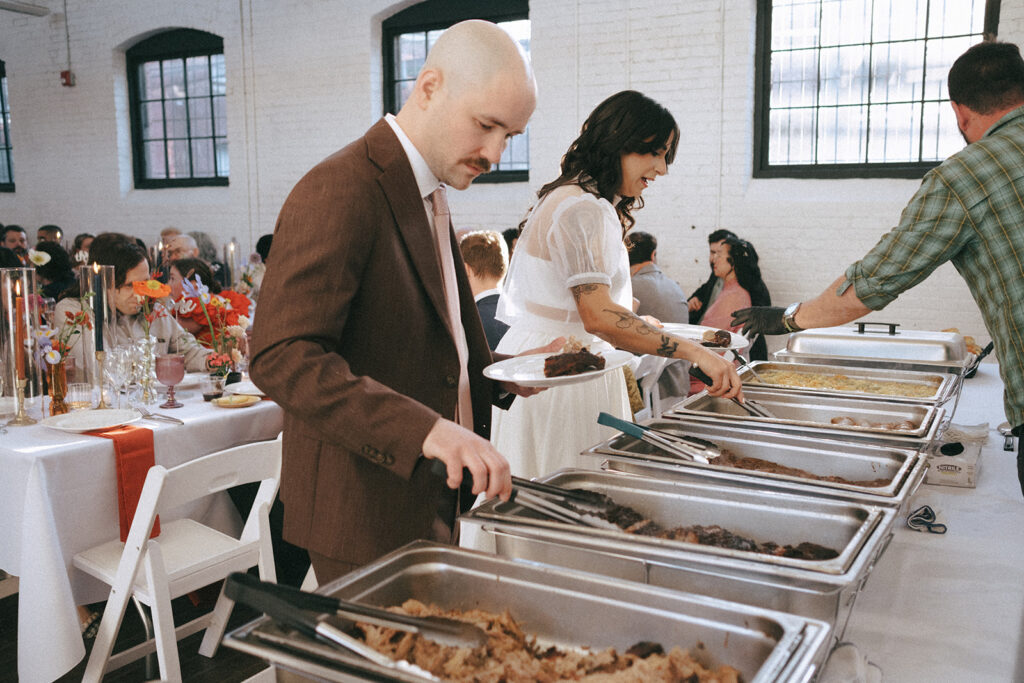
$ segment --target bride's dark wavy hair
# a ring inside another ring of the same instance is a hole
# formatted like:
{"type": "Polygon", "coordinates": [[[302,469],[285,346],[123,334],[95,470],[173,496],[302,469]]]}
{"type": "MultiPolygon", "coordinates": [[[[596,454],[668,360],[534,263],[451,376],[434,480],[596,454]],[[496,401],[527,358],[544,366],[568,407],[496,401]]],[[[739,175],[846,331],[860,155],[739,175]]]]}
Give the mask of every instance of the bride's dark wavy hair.
{"type": "Polygon", "coordinates": [[[561,174],[538,191],[538,202],[551,191],[566,184],[578,183],[589,193],[613,203],[623,228],[623,236],[634,225],[631,210],[643,208],[643,197],[621,197],[616,204],[614,198],[622,183],[621,155],[631,153],[650,154],[666,148],[666,165],[673,162],[679,139],[679,129],[672,114],[664,107],[645,95],[633,90],[625,90],[608,97],[595,108],[584,123],[579,136],[570,146],[561,161],[561,174]]]}

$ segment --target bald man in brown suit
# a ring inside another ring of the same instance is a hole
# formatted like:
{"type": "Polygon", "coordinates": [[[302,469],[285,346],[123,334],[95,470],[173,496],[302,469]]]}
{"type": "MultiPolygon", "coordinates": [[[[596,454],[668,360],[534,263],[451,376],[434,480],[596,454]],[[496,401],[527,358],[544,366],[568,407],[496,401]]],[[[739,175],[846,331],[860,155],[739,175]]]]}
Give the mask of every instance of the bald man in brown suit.
{"type": "Polygon", "coordinates": [[[524,131],[537,99],[532,72],[520,49],[504,31],[489,22],[469,21],[448,28],[430,52],[410,97],[398,115],[378,122],[362,137],[317,165],[297,184],[283,206],[274,232],[274,253],[263,282],[255,326],[251,371],[254,381],[285,409],[282,489],[285,539],[308,549],[320,584],[415,539],[452,540],[456,511],[469,507],[476,493],[508,497],[511,487],[508,463],[488,442],[490,406],[503,392],[534,393],[514,386],[497,387],[480,373],[492,360],[451,227],[438,216],[436,190],[441,183],[462,190],[499,159],[509,138],[524,131]],[[471,482],[463,482],[463,467],[471,474],[471,482]]]}

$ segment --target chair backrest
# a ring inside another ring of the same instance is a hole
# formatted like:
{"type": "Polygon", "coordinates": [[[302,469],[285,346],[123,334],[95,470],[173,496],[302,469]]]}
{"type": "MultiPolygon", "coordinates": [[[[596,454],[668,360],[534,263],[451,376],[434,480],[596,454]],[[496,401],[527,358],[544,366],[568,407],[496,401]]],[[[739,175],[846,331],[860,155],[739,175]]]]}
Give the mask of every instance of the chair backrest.
{"type": "Polygon", "coordinates": [[[280,477],[282,443],[280,434],[276,440],[251,443],[217,452],[177,466],[166,471],[157,506],[157,512],[163,512],[200,498],[238,485],[272,479],[276,481],[280,477]]]}

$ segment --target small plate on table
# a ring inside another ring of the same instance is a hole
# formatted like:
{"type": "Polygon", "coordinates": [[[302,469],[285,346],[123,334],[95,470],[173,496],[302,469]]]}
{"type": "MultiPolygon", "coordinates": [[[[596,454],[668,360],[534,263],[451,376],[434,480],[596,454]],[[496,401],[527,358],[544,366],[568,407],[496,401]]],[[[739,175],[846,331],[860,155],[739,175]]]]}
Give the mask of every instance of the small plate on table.
{"type": "Polygon", "coordinates": [[[613,349],[596,353],[606,359],[605,368],[571,375],[548,377],[544,376],[544,362],[547,357],[558,354],[539,354],[513,357],[487,366],[483,371],[484,376],[497,381],[506,381],[527,387],[551,387],[568,385],[587,381],[626,365],[635,356],[627,351],[613,349]]]}
{"type": "Polygon", "coordinates": [[[141,414],[133,409],[90,409],[77,411],[45,418],[40,423],[41,425],[64,432],[77,433],[114,428],[135,422],[141,419],[141,414]]]}
{"type": "Polygon", "coordinates": [[[252,381],[243,381],[236,383],[225,385],[224,390],[226,394],[246,395],[258,397],[262,397],[265,396],[264,392],[257,387],[252,381]]]}
{"type": "Polygon", "coordinates": [[[259,403],[262,399],[258,396],[246,394],[234,394],[210,400],[212,404],[224,408],[241,408],[250,406],[259,403]]]}
{"type": "Polygon", "coordinates": [[[730,331],[731,342],[729,346],[704,346],[702,337],[705,332],[721,329],[713,327],[680,323],[663,323],[663,330],[670,334],[696,343],[711,351],[723,352],[727,350],[742,351],[750,342],[745,336],[739,333],[730,331]]]}

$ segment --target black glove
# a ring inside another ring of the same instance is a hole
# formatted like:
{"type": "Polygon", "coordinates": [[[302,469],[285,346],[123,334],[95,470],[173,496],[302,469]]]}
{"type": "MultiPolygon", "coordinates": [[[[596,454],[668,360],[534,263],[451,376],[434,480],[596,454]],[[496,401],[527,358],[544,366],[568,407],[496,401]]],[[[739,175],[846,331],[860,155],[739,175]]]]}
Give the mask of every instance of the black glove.
{"type": "Polygon", "coordinates": [[[781,307],[752,307],[734,311],[731,326],[743,325],[742,333],[749,338],[753,338],[760,334],[771,335],[777,335],[790,333],[783,324],[783,318],[785,309],[781,307]]]}

